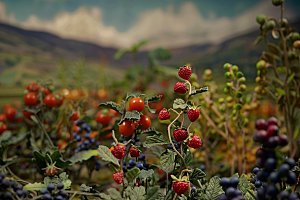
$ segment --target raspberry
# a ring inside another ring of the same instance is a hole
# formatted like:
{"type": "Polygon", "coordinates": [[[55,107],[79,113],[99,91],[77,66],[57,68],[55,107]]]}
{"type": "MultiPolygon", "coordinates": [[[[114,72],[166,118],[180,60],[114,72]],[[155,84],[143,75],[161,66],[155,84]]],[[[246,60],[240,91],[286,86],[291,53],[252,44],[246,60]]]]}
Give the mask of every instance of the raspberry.
{"type": "Polygon", "coordinates": [[[202,142],[199,136],[195,134],[195,136],[194,134],[191,138],[193,139],[187,141],[187,145],[190,147],[195,148],[193,149],[200,148],[202,144],[202,142]]]}
{"type": "Polygon", "coordinates": [[[114,181],[118,184],[121,184],[123,181],[123,172],[115,172],[113,175],[113,177],[114,181]]]}
{"type": "Polygon", "coordinates": [[[187,88],[186,88],[185,84],[181,83],[182,82],[177,82],[174,87],[174,92],[181,94],[185,94],[187,92],[187,88]]]}
{"type": "Polygon", "coordinates": [[[115,157],[119,159],[123,159],[125,153],[125,149],[124,145],[118,144],[120,145],[118,145],[111,150],[111,152],[115,157]]]}
{"type": "Polygon", "coordinates": [[[184,193],[188,190],[189,186],[188,182],[182,181],[177,181],[173,183],[173,188],[175,192],[179,195],[183,194],[184,193]]]}
{"type": "Polygon", "coordinates": [[[131,157],[140,157],[138,156],[142,153],[134,147],[131,147],[130,149],[130,153],[131,157]]]}
{"type": "Polygon", "coordinates": [[[191,122],[193,122],[197,120],[199,118],[200,112],[198,109],[189,109],[187,114],[189,119],[190,119],[191,122]]]}
{"type": "Polygon", "coordinates": [[[160,111],[159,115],[159,119],[161,120],[165,120],[170,119],[170,113],[165,109],[164,109],[160,111]]]}
{"type": "Polygon", "coordinates": [[[192,71],[191,67],[189,66],[183,66],[185,67],[181,67],[178,72],[179,77],[183,78],[183,79],[187,80],[191,77],[192,71]]]}
{"type": "Polygon", "coordinates": [[[187,131],[188,130],[180,129],[176,129],[178,130],[174,130],[173,133],[174,139],[177,141],[175,142],[179,142],[185,140],[189,135],[187,131]]]}

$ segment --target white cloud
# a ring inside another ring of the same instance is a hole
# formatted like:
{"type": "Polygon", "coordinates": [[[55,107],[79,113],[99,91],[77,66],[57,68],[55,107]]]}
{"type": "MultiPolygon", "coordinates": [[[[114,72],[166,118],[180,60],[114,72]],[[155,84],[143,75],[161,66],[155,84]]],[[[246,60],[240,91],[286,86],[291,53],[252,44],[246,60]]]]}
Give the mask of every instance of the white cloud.
{"type": "MultiPolygon", "coordinates": [[[[259,27],[255,21],[256,15],[264,13],[267,16],[273,16],[276,12],[278,18],[278,8],[271,5],[270,1],[264,0],[259,3],[255,6],[242,13],[231,18],[225,17],[217,17],[212,13],[208,19],[204,19],[200,12],[193,3],[187,2],[176,12],[171,5],[165,10],[160,8],[148,10],[139,15],[134,25],[127,32],[118,32],[114,26],[106,26],[103,22],[102,10],[96,7],[90,9],[82,7],[72,13],[66,12],[62,12],[58,14],[51,20],[42,20],[32,14],[24,23],[17,23],[14,17],[6,14],[5,5],[0,3],[0,20],[20,26],[26,29],[33,30],[46,31],[57,35],[64,38],[73,39],[91,42],[104,46],[115,47],[128,47],[135,42],[146,39],[151,41],[149,46],[180,47],[193,44],[215,43],[219,43],[225,40],[259,27]]],[[[296,16],[291,11],[286,10],[286,17],[291,19],[296,16]]]]}

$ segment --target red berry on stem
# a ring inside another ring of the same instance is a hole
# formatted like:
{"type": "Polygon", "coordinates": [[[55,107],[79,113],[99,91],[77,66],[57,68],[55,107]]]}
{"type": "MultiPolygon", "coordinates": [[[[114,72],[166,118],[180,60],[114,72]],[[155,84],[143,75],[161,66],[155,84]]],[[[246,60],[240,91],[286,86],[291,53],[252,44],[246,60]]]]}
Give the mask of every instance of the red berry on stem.
{"type": "Polygon", "coordinates": [[[255,126],[257,130],[267,130],[268,126],[265,120],[263,119],[257,119],[255,123],[255,126]]]}
{"type": "Polygon", "coordinates": [[[119,126],[119,130],[120,134],[122,134],[124,136],[129,136],[133,134],[135,129],[135,126],[133,122],[128,120],[126,120],[119,126]]]}
{"type": "Polygon", "coordinates": [[[134,98],[130,101],[129,106],[131,110],[135,110],[139,112],[140,112],[144,109],[145,105],[144,101],[140,98],[138,97],[136,98],[134,98]]]}
{"type": "Polygon", "coordinates": [[[7,125],[3,123],[4,124],[0,125],[0,136],[4,131],[8,130],[8,126],[7,125]]]}
{"type": "Polygon", "coordinates": [[[178,130],[174,130],[173,133],[174,139],[177,141],[175,142],[179,142],[185,140],[189,135],[187,131],[188,130],[180,129],[176,129],[178,130]]]}
{"type": "Polygon", "coordinates": [[[119,159],[123,159],[123,158],[125,154],[125,146],[120,144],[116,146],[115,146],[111,152],[115,157],[119,159]]]}
{"type": "Polygon", "coordinates": [[[187,88],[186,88],[185,84],[181,83],[182,82],[177,82],[174,87],[174,92],[181,94],[185,94],[187,92],[187,88]]]}
{"type": "Polygon", "coordinates": [[[142,115],[141,114],[140,118],[137,123],[139,124],[137,125],[143,125],[141,129],[142,130],[148,130],[146,129],[150,128],[151,124],[151,120],[148,116],[142,115]]]}
{"type": "Polygon", "coordinates": [[[31,83],[27,85],[27,90],[30,92],[37,92],[35,93],[39,92],[39,87],[37,83],[31,83]]]}
{"type": "Polygon", "coordinates": [[[57,105],[57,100],[54,95],[50,94],[46,96],[43,100],[44,103],[49,107],[53,107],[57,105]]]}
{"type": "Polygon", "coordinates": [[[179,195],[183,194],[187,191],[189,187],[189,183],[184,181],[177,181],[173,183],[173,189],[175,192],[176,193],[179,195]]]}
{"type": "Polygon", "coordinates": [[[110,122],[112,118],[109,114],[107,114],[105,115],[102,111],[98,111],[96,115],[96,121],[104,125],[108,125],[110,122]]]}
{"type": "Polygon", "coordinates": [[[274,117],[270,117],[267,121],[267,125],[270,126],[270,125],[274,125],[278,126],[278,120],[274,117]]]}
{"type": "Polygon", "coordinates": [[[268,138],[268,134],[267,131],[263,130],[260,130],[258,131],[254,134],[253,139],[255,142],[264,143],[266,142],[268,138]]]}
{"type": "Polygon", "coordinates": [[[5,113],[6,119],[10,121],[14,121],[15,120],[15,116],[17,113],[17,111],[14,107],[10,106],[11,107],[7,107],[5,110],[5,113]]]}
{"type": "Polygon", "coordinates": [[[75,121],[77,121],[79,119],[80,115],[79,111],[74,111],[76,112],[72,112],[74,113],[70,116],[70,120],[75,121]]]}
{"type": "Polygon", "coordinates": [[[189,109],[187,113],[188,117],[192,123],[193,122],[195,121],[199,118],[200,114],[200,111],[197,109],[189,109]]]}
{"type": "Polygon", "coordinates": [[[277,136],[279,131],[278,126],[276,125],[270,125],[267,130],[268,134],[268,137],[277,136]]]}
{"type": "Polygon", "coordinates": [[[131,157],[140,157],[138,156],[142,153],[138,150],[134,148],[136,147],[131,147],[130,149],[130,153],[131,157]]]}
{"type": "Polygon", "coordinates": [[[181,67],[178,72],[179,77],[183,78],[183,79],[187,80],[191,77],[192,71],[191,67],[189,66],[183,66],[185,67],[181,67]]]}
{"type": "Polygon", "coordinates": [[[38,98],[36,94],[37,93],[31,92],[30,92],[26,94],[24,98],[25,105],[26,104],[30,106],[36,105],[38,100],[38,98]]]}
{"type": "Polygon", "coordinates": [[[170,113],[165,109],[164,109],[160,111],[159,115],[159,119],[161,120],[165,120],[170,119],[170,113]]]}
{"type": "Polygon", "coordinates": [[[113,177],[114,181],[118,184],[121,184],[123,181],[123,172],[115,172],[113,175],[113,177]]]}
{"type": "Polygon", "coordinates": [[[194,149],[199,148],[201,147],[202,143],[202,142],[199,136],[195,134],[191,137],[192,139],[193,140],[188,140],[187,143],[188,146],[194,148],[194,149]]]}
{"type": "Polygon", "coordinates": [[[285,135],[279,135],[279,141],[278,145],[282,146],[286,146],[287,145],[289,141],[287,136],[285,135]]]}
{"type": "Polygon", "coordinates": [[[0,114],[0,122],[4,122],[6,118],[5,114],[0,114]]]}

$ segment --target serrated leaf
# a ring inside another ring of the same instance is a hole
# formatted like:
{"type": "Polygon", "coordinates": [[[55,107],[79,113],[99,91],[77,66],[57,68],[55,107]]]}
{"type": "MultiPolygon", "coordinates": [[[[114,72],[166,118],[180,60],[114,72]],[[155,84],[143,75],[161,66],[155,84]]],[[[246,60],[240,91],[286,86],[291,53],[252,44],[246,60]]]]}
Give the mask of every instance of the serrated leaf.
{"type": "Polygon", "coordinates": [[[197,168],[195,168],[191,174],[190,177],[190,181],[194,181],[197,182],[199,180],[204,179],[202,178],[206,177],[206,175],[201,169],[197,168]]]}
{"type": "Polygon", "coordinates": [[[101,199],[106,200],[112,200],[112,199],[109,195],[102,193],[99,194],[99,195],[101,199]]]}
{"type": "Polygon", "coordinates": [[[118,191],[114,188],[109,188],[107,191],[109,195],[112,199],[117,200],[123,199],[119,191],[118,191]]]}
{"type": "Polygon", "coordinates": [[[275,55],[279,55],[280,53],[280,48],[276,45],[272,43],[268,43],[267,46],[270,52],[275,55]]]}
{"type": "Polygon", "coordinates": [[[102,107],[103,107],[115,110],[116,111],[122,115],[123,113],[123,107],[119,105],[112,101],[109,101],[105,103],[101,103],[97,106],[102,107]]]}
{"type": "Polygon", "coordinates": [[[126,176],[127,177],[133,179],[133,180],[137,178],[141,172],[139,168],[135,167],[127,171],[126,176]]]}
{"type": "Polygon", "coordinates": [[[155,187],[151,187],[147,189],[147,193],[146,198],[148,200],[157,200],[158,198],[158,196],[160,192],[160,186],[153,186],[155,187]]]}
{"type": "Polygon", "coordinates": [[[192,95],[194,95],[209,91],[209,87],[205,87],[198,89],[194,89],[196,88],[192,86],[191,96],[192,95]]]}
{"type": "Polygon", "coordinates": [[[141,186],[137,187],[133,187],[135,188],[131,191],[130,196],[130,200],[144,200],[145,198],[145,188],[144,186],[141,186]]]}
{"type": "Polygon", "coordinates": [[[246,195],[247,191],[248,190],[250,186],[250,182],[249,182],[247,177],[244,175],[242,175],[239,179],[239,185],[238,183],[237,189],[238,189],[242,192],[243,196],[246,195]]]}
{"type": "Polygon", "coordinates": [[[12,137],[12,132],[8,130],[9,131],[5,131],[1,134],[0,139],[0,143],[4,143],[2,142],[7,141],[12,137]]]}
{"type": "Polygon", "coordinates": [[[119,167],[120,165],[118,161],[114,155],[109,151],[108,147],[101,145],[100,144],[98,149],[99,153],[99,157],[100,156],[102,160],[113,163],[114,164],[119,167]]]}
{"type": "Polygon", "coordinates": [[[138,121],[140,118],[140,113],[138,111],[134,110],[132,111],[127,111],[122,119],[120,120],[119,124],[120,126],[123,122],[123,121],[127,120],[134,121],[138,121]]]}
{"type": "Polygon", "coordinates": [[[184,159],[186,163],[187,166],[191,164],[193,160],[193,156],[191,152],[190,151],[186,151],[186,153],[184,155],[184,159]]]}
{"type": "Polygon", "coordinates": [[[151,127],[145,130],[143,130],[142,129],[141,134],[155,134],[160,132],[156,131],[155,127],[151,127]]]}
{"type": "Polygon", "coordinates": [[[88,186],[84,184],[81,184],[80,187],[80,191],[83,192],[90,192],[91,187],[88,186]]]}
{"type": "Polygon", "coordinates": [[[158,96],[154,96],[150,98],[148,98],[148,103],[154,103],[160,101],[162,97],[162,95],[156,95],[158,96]]]}
{"type": "Polygon", "coordinates": [[[169,140],[160,133],[156,133],[158,134],[155,134],[151,136],[147,136],[145,142],[144,141],[143,146],[148,148],[159,145],[163,145],[171,143],[169,141],[169,140]]]}
{"type": "Polygon", "coordinates": [[[139,177],[142,181],[143,180],[149,177],[153,177],[152,176],[154,173],[155,172],[151,169],[147,170],[141,170],[140,175],[139,173],[139,177]]]}
{"type": "Polygon", "coordinates": [[[187,105],[183,99],[177,98],[179,99],[175,99],[173,105],[173,109],[179,109],[177,108],[184,109],[187,105]]]}
{"type": "Polygon", "coordinates": [[[207,186],[205,193],[203,197],[204,197],[204,200],[217,200],[222,192],[222,188],[220,184],[219,185],[220,178],[216,176],[215,176],[211,178],[207,186]]]}
{"type": "Polygon", "coordinates": [[[151,153],[159,158],[160,158],[161,154],[166,150],[162,147],[160,146],[154,146],[150,148],[150,151],[151,153]]]}
{"type": "Polygon", "coordinates": [[[293,79],[295,75],[295,73],[291,74],[287,81],[287,83],[290,83],[293,79]]]}
{"type": "Polygon", "coordinates": [[[235,177],[239,178],[239,174],[237,173],[236,173],[231,177],[235,177]]]}
{"type": "Polygon", "coordinates": [[[159,162],[161,166],[162,170],[164,170],[168,168],[172,163],[173,165],[175,161],[175,157],[176,153],[173,151],[167,150],[167,153],[163,153],[165,154],[161,155],[160,160],[160,162],[159,162]]]}
{"type": "Polygon", "coordinates": [[[38,191],[43,190],[47,188],[47,185],[42,183],[32,183],[34,184],[28,183],[30,184],[26,184],[23,188],[29,191],[38,191]]]}
{"type": "Polygon", "coordinates": [[[72,163],[76,163],[82,161],[90,159],[92,156],[96,156],[99,155],[99,151],[97,150],[87,150],[85,151],[81,151],[77,153],[70,158],[68,160],[72,162],[72,163]]]}
{"type": "Polygon", "coordinates": [[[276,92],[277,91],[279,95],[284,96],[286,95],[286,92],[283,90],[279,88],[276,88],[276,92]]]}
{"type": "Polygon", "coordinates": [[[299,128],[300,127],[296,126],[293,134],[293,139],[297,138],[297,137],[299,133],[299,128]]]}
{"type": "Polygon", "coordinates": [[[262,36],[258,36],[254,42],[254,45],[256,45],[264,38],[262,36]]]}

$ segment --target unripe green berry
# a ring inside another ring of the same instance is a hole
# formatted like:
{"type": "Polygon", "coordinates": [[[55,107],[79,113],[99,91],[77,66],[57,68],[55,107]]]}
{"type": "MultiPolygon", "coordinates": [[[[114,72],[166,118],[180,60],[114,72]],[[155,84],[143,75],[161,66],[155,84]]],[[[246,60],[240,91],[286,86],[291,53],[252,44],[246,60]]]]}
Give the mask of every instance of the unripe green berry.
{"type": "Polygon", "coordinates": [[[291,37],[290,37],[292,41],[295,41],[300,39],[300,37],[299,33],[295,32],[294,32],[291,37]]]}
{"type": "Polygon", "coordinates": [[[256,18],[256,21],[261,25],[263,25],[264,24],[266,20],[266,16],[261,14],[260,16],[259,14],[256,18]]]}
{"type": "Polygon", "coordinates": [[[232,110],[232,115],[235,116],[236,114],[236,110],[232,110]]]}
{"type": "Polygon", "coordinates": [[[225,119],[225,116],[223,116],[219,119],[222,121],[225,121],[226,117],[225,119]]]}
{"type": "Polygon", "coordinates": [[[243,125],[243,126],[247,126],[249,123],[249,119],[248,118],[244,118],[243,125]]]}
{"type": "Polygon", "coordinates": [[[269,30],[273,30],[275,27],[275,22],[273,21],[268,21],[266,24],[266,28],[269,30]]]}
{"type": "Polygon", "coordinates": [[[285,27],[289,24],[287,19],[283,18],[282,23],[280,18],[279,23],[280,25],[281,23],[281,27],[285,27]]]}
{"type": "Polygon", "coordinates": [[[245,83],[246,82],[246,78],[244,77],[240,77],[242,78],[239,78],[240,83],[245,83]]]}
{"type": "Polygon", "coordinates": [[[225,108],[222,106],[219,107],[220,112],[224,113],[225,112],[225,108]]]}
{"type": "Polygon", "coordinates": [[[244,96],[243,95],[240,99],[241,104],[244,105],[247,101],[246,102],[246,97],[244,96]]]}
{"type": "Polygon", "coordinates": [[[234,104],[232,103],[227,103],[227,107],[230,108],[232,108],[234,104]]]}
{"type": "Polygon", "coordinates": [[[266,62],[265,60],[261,60],[257,62],[256,67],[259,71],[260,70],[264,68],[265,68],[266,62]]]}
{"type": "Polygon", "coordinates": [[[232,83],[228,82],[227,82],[225,87],[228,89],[231,89],[232,87],[232,83]]]}
{"type": "Polygon", "coordinates": [[[261,73],[260,70],[257,70],[257,76],[260,76],[261,73]]]}
{"type": "Polygon", "coordinates": [[[30,92],[28,90],[24,90],[23,93],[25,95],[30,92]]]}
{"type": "Polygon", "coordinates": [[[256,83],[260,83],[262,80],[263,79],[259,76],[257,77],[256,77],[255,81],[256,83]]]}
{"type": "Polygon", "coordinates": [[[238,66],[234,65],[232,66],[232,70],[235,74],[239,69],[238,66]]]}
{"type": "Polygon", "coordinates": [[[228,71],[229,71],[229,70],[231,66],[231,64],[227,63],[226,62],[223,66],[224,69],[228,71]]]}
{"type": "Polygon", "coordinates": [[[225,76],[227,79],[232,79],[233,77],[232,73],[231,72],[227,72],[226,71],[225,76]]]}
{"type": "Polygon", "coordinates": [[[229,89],[225,88],[223,89],[225,90],[223,90],[225,94],[228,94],[229,93],[229,89]]]}
{"type": "Polygon", "coordinates": [[[275,6],[279,6],[283,4],[284,1],[282,0],[272,0],[272,4],[275,6]]]}
{"type": "Polygon", "coordinates": [[[243,92],[246,91],[247,88],[245,84],[241,84],[239,87],[239,91],[243,92]]]}
{"type": "Polygon", "coordinates": [[[237,91],[236,96],[237,98],[241,98],[243,96],[242,93],[238,92],[237,91]]]}
{"type": "Polygon", "coordinates": [[[296,53],[292,51],[290,52],[288,52],[288,59],[290,60],[294,60],[296,57],[296,53]]]}
{"type": "Polygon", "coordinates": [[[254,92],[258,94],[260,94],[262,90],[262,87],[261,86],[257,86],[254,88],[254,92]]]}
{"type": "Polygon", "coordinates": [[[190,79],[192,81],[197,81],[198,78],[196,74],[194,73],[192,73],[190,79]]]}
{"type": "Polygon", "coordinates": [[[234,100],[233,97],[229,96],[226,97],[226,102],[230,103],[231,102],[234,100]]]}
{"type": "Polygon", "coordinates": [[[242,105],[240,104],[236,104],[235,107],[236,110],[241,110],[242,109],[242,105]]]}
{"type": "Polygon", "coordinates": [[[224,103],[225,99],[224,101],[224,98],[220,98],[217,100],[219,101],[217,102],[221,104],[224,103]]]}
{"type": "Polygon", "coordinates": [[[243,77],[244,76],[242,72],[238,71],[240,72],[237,72],[236,77],[239,78],[243,77]]]}

